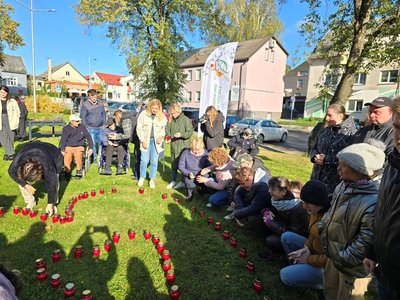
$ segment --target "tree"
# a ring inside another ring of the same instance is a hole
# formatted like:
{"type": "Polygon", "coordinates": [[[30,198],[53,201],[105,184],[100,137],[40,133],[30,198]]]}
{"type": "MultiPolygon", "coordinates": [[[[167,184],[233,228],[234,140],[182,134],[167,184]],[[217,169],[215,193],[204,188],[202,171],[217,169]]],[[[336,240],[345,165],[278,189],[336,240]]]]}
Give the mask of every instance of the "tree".
{"type": "Polygon", "coordinates": [[[4,65],[4,49],[8,46],[9,48],[14,50],[16,47],[24,45],[22,37],[18,35],[17,31],[19,24],[11,19],[10,15],[14,10],[11,5],[7,5],[1,0],[0,1],[0,66],[4,65]]]}
{"type": "Polygon", "coordinates": [[[229,42],[250,40],[268,36],[273,36],[278,37],[283,30],[283,26],[277,15],[275,0],[233,0],[229,2],[222,0],[218,0],[218,4],[221,15],[221,19],[226,21],[217,28],[212,28],[206,32],[207,40],[208,44],[223,44],[229,42]]]}
{"type": "Polygon", "coordinates": [[[351,94],[353,85],[358,73],[367,72],[374,68],[390,65],[398,68],[400,51],[399,43],[400,21],[400,4],[398,0],[336,0],[331,2],[335,9],[326,19],[322,19],[319,11],[323,0],[302,0],[309,4],[310,11],[301,27],[301,32],[306,38],[307,45],[311,46],[318,41],[319,44],[315,51],[318,56],[327,59],[329,63],[328,73],[342,75],[330,103],[345,104],[351,94]]]}
{"type": "Polygon", "coordinates": [[[203,26],[212,26],[216,24],[215,12],[211,0],[80,0],[76,9],[80,23],[90,26],[105,26],[107,30],[107,35],[127,57],[127,63],[131,73],[137,76],[141,75],[144,80],[141,84],[143,96],[147,99],[156,97],[164,103],[173,102],[179,99],[180,91],[185,79],[178,63],[182,48],[189,48],[184,35],[203,26]]]}

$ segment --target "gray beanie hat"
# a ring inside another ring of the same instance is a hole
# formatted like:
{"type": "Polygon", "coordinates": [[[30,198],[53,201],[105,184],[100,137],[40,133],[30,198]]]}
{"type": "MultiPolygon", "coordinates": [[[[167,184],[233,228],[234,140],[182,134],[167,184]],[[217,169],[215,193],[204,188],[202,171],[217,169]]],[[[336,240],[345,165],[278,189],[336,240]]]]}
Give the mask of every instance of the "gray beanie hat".
{"type": "Polygon", "coordinates": [[[361,174],[370,176],[374,174],[374,172],[379,170],[382,168],[385,161],[385,155],[384,151],[376,147],[366,143],[360,143],[358,144],[354,144],[347,147],[340,151],[337,155],[338,159],[343,162],[357,172],[361,174]]]}

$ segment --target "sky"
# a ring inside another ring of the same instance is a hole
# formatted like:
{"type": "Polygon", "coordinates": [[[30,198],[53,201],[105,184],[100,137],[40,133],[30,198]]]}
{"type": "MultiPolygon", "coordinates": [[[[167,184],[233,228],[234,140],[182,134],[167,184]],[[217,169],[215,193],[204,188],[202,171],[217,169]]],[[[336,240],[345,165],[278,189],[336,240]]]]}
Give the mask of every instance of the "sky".
{"type": "MultiPolygon", "coordinates": [[[[128,75],[125,59],[117,48],[105,35],[105,31],[99,28],[88,29],[78,23],[73,7],[79,0],[33,0],[33,10],[44,10],[55,9],[57,12],[34,12],[35,75],[38,75],[46,71],[48,58],[50,58],[53,66],[69,61],[83,75],[89,75],[89,66],[91,72],[97,71],[104,73],[123,75],[128,75]]],[[[279,6],[279,16],[284,25],[284,31],[280,38],[284,47],[290,55],[288,61],[293,57],[296,49],[302,46],[302,38],[298,32],[298,28],[307,12],[307,5],[297,0],[287,0],[286,4],[279,6]]],[[[15,0],[5,0],[5,3],[12,5],[15,10],[11,18],[21,24],[18,31],[25,41],[25,45],[13,51],[9,49],[4,50],[6,54],[22,56],[29,74],[32,74],[32,51],[29,0],[18,0],[27,6],[26,8],[15,0]]],[[[206,46],[195,34],[188,39],[193,48],[197,48],[206,46]]]]}

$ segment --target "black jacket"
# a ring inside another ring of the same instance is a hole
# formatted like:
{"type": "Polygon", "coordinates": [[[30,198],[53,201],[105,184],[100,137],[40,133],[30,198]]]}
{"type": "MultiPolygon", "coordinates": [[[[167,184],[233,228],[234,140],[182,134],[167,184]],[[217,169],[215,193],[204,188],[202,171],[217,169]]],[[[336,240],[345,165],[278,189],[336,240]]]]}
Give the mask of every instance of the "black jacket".
{"type": "Polygon", "coordinates": [[[235,209],[233,213],[236,219],[241,219],[253,215],[257,215],[261,213],[262,209],[267,207],[271,207],[271,197],[268,191],[268,184],[264,182],[259,182],[254,184],[249,192],[242,187],[241,186],[236,189],[234,197],[235,205],[235,209]]]}
{"type": "Polygon", "coordinates": [[[210,151],[214,148],[217,147],[222,147],[224,139],[224,129],[223,124],[225,120],[225,118],[222,112],[218,110],[218,114],[214,122],[213,127],[211,127],[211,123],[208,121],[202,124],[201,125],[201,130],[204,134],[203,139],[207,150],[210,151]]]}
{"type": "Polygon", "coordinates": [[[85,146],[86,139],[89,145],[89,149],[93,149],[93,142],[91,137],[88,131],[84,125],[80,123],[77,127],[73,127],[73,126],[69,124],[65,126],[64,125],[62,132],[60,144],[60,147],[61,151],[65,151],[66,146],[73,147],[81,146],[85,146]]]}
{"type": "Polygon", "coordinates": [[[228,146],[231,148],[230,155],[230,156],[234,158],[238,156],[239,154],[246,153],[253,155],[251,156],[255,156],[259,153],[259,149],[254,138],[246,139],[243,138],[243,133],[242,133],[232,137],[228,142],[228,146]]]}
{"type": "Polygon", "coordinates": [[[58,175],[62,171],[64,158],[59,148],[51,144],[42,142],[30,142],[23,146],[13,160],[8,170],[10,177],[17,183],[23,187],[27,184],[27,182],[19,179],[17,176],[17,169],[19,165],[25,162],[29,159],[35,159],[43,166],[44,172],[44,178],[45,184],[48,194],[48,204],[55,204],[57,200],[58,186],[58,175]]]}

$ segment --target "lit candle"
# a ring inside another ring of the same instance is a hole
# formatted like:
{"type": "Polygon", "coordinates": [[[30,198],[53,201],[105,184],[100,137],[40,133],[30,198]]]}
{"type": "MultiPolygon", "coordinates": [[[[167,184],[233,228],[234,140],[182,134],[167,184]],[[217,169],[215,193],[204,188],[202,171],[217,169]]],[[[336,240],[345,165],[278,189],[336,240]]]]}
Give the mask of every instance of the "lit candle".
{"type": "Polygon", "coordinates": [[[170,259],[170,255],[169,251],[165,249],[164,251],[163,249],[162,256],[163,261],[169,260],[170,259]]]}
{"type": "Polygon", "coordinates": [[[116,187],[112,187],[112,193],[117,193],[117,191],[116,187]]]}
{"type": "Polygon", "coordinates": [[[167,261],[166,259],[163,263],[163,264],[162,268],[164,272],[166,272],[170,270],[172,266],[171,266],[169,258],[167,261]]]}
{"type": "Polygon", "coordinates": [[[88,192],[85,191],[83,194],[83,199],[87,199],[89,195],[88,196],[88,192]]]}
{"type": "Polygon", "coordinates": [[[172,284],[173,283],[175,279],[175,275],[173,270],[168,270],[166,276],[166,280],[167,280],[169,284],[172,284]]]}
{"type": "Polygon", "coordinates": [[[30,218],[35,218],[37,215],[37,211],[35,210],[31,210],[29,216],[30,214],[30,218]]]}
{"type": "Polygon", "coordinates": [[[23,216],[27,216],[29,213],[29,209],[27,208],[22,208],[22,214],[23,216]]]}
{"type": "Polygon", "coordinates": [[[18,206],[15,206],[13,209],[13,213],[16,215],[18,215],[21,210],[22,209],[18,206]]]}
{"type": "Polygon", "coordinates": [[[93,299],[92,294],[90,290],[84,290],[82,293],[82,295],[81,300],[89,300],[93,299]]]}
{"type": "Polygon", "coordinates": [[[104,244],[104,249],[107,253],[108,252],[111,250],[112,246],[112,241],[110,240],[106,240],[104,244]]]}
{"type": "Polygon", "coordinates": [[[157,246],[159,244],[160,240],[160,238],[159,237],[154,235],[152,241],[155,246],[157,246]]]}
{"type": "Polygon", "coordinates": [[[48,274],[45,268],[41,268],[36,271],[36,277],[39,281],[43,281],[47,279],[48,274]]]}
{"type": "Polygon", "coordinates": [[[95,197],[96,195],[96,190],[92,190],[91,193],[91,197],[95,197]]]}
{"type": "Polygon", "coordinates": [[[95,257],[99,257],[100,255],[100,249],[98,244],[94,245],[94,246],[92,250],[92,256],[95,257]]]}
{"type": "Polygon", "coordinates": [[[116,230],[113,234],[113,242],[116,244],[118,244],[120,239],[120,233],[117,231],[116,230]]]}
{"type": "Polygon", "coordinates": [[[105,194],[105,190],[104,189],[100,189],[100,194],[103,195],[105,194]]]}
{"type": "Polygon", "coordinates": [[[157,245],[157,250],[158,254],[162,254],[162,253],[165,249],[165,248],[164,244],[160,243],[157,245]]]}
{"type": "Polygon", "coordinates": [[[151,234],[149,230],[145,230],[144,232],[144,236],[145,240],[149,240],[151,238],[151,234]]]}
{"type": "Polygon", "coordinates": [[[144,194],[145,191],[144,188],[139,188],[138,192],[139,190],[139,194],[144,194]]]}
{"type": "Polygon", "coordinates": [[[129,229],[128,232],[128,236],[130,240],[134,240],[135,238],[136,233],[133,229],[129,229]]]}
{"type": "Polygon", "coordinates": [[[46,263],[44,259],[45,258],[38,258],[37,260],[36,258],[35,265],[37,269],[45,268],[46,267],[46,263]]]}
{"type": "Polygon", "coordinates": [[[54,214],[52,217],[52,223],[57,223],[59,220],[60,216],[58,214],[54,214]]]}
{"type": "Polygon", "coordinates": [[[43,212],[40,217],[41,222],[42,221],[46,221],[48,217],[48,214],[45,212],[43,212]]]}
{"type": "Polygon", "coordinates": [[[165,193],[162,194],[162,199],[165,200],[168,198],[168,195],[165,193]]]}

